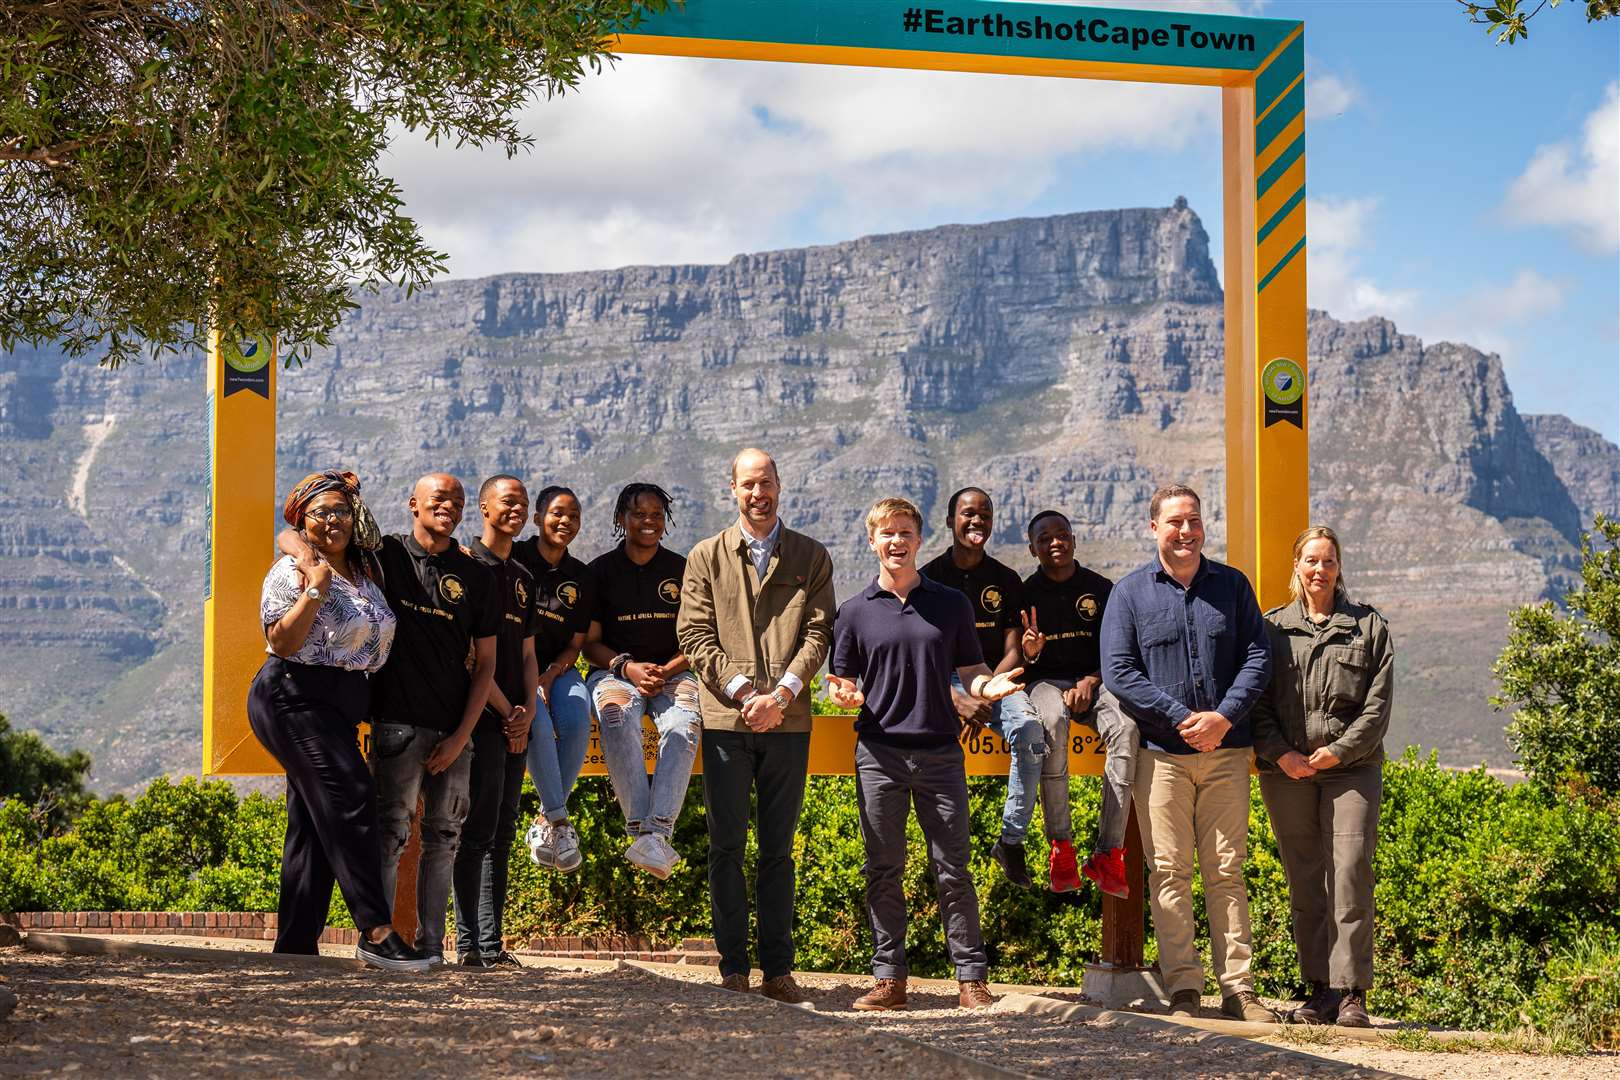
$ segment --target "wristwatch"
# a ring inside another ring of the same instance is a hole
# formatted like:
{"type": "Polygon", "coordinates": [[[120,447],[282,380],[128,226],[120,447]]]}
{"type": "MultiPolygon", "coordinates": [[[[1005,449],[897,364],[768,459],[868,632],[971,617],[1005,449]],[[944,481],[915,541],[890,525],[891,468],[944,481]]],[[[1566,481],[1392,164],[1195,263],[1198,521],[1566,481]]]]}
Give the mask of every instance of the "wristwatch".
{"type": "Polygon", "coordinates": [[[311,585],[304,590],[304,594],[310,598],[318,602],[323,600],[323,594],[317,586],[311,585]]]}
{"type": "Polygon", "coordinates": [[[793,701],[794,695],[784,687],[779,685],[771,691],[771,696],[777,703],[780,709],[785,710],[793,701]]]}
{"type": "Polygon", "coordinates": [[[611,674],[616,678],[623,679],[623,669],[633,658],[630,653],[624,652],[613,657],[609,664],[608,668],[611,674]]]}

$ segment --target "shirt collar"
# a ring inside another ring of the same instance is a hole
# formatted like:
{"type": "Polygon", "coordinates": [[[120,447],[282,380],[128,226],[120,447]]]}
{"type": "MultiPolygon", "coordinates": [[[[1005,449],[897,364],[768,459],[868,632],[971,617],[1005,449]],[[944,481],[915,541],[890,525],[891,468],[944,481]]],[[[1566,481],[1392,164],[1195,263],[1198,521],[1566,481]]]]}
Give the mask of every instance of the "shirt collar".
{"type": "MultiPolygon", "coordinates": [[[[882,587],[878,576],[874,575],[862,595],[869,600],[884,595],[894,596],[892,592],[882,587]]],[[[927,574],[919,572],[919,582],[908,596],[913,595],[919,590],[935,590],[947,587],[932,580],[927,574]]]]}
{"type": "MultiPolygon", "coordinates": [[[[1164,580],[1172,582],[1181,587],[1180,582],[1165,568],[1156,551],[1149,565],[1154,571],[1156,576],[1164,580]]],[[[1197,585],[1203,578],[1207,577],[1210,571],[1210,561],[1200,553],[1200,564],[1192,580],[1186,587],[1189,590],[1197,585]]]]}
{"type": "Polygon", "coordinates": [[[494,553],[482,542],[481,538],[474,538],[469,546],[474,556],[481,561],[494,566],[504,565],[507,561],[494,553]]]}
{"type": "Polygon", "coordinates": [[[740,517],[736,525],[738,536],[738,543],[744,547],[753,547],[764,546],[768,549],[774,548],[780,537],[782,530],[782,521],[779,515],[769,534],[763,539],[756,538],[743,526],[740,517]]]}

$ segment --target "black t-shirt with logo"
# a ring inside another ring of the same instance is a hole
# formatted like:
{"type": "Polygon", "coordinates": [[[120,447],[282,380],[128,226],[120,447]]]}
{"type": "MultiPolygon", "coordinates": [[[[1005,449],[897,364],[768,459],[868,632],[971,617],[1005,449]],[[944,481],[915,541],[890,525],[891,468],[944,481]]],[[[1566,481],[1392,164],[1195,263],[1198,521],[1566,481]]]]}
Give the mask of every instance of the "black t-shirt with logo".
{"type": "MultiPolygon", "coordinates": [[[[496,660],[495,683],[512,706],[527,705],[523,666],[524,642],[535,633],[533,615],[535,599],[532,575],[517,558],[504,559],[492,552],[478,539],[469,545],[472,556],[491,571],[496,605],[501,611],[500,628],[496,635],[496,660]]],[[[500,716],[487,704],[480,725],[499,724],[500,716]]]]}
{"type": "Polygon", "coordinates": [[[686,559],[661,545],[647,564],[639,566],[629,559],[623,543],[595,559],[589,567],[597,592],[592,618],[602,624],[602,641],[616,654],[628,652],[637,663],[664,663],[680,652],[675,629],[686,559]]]}
{"type": "Polygon", "coordinates": [[[1036,662],[1028,667],[1024,680],[1057,679],[1075,681],[1100,672],[1100,652],[1099,635],[1103,614],[1113,584],[1110,580],[1076,563],[1074,573],[1064,582],[1053,581],[1039,568],[1023,582],[1024,605],[1035,609],[1039,629],[1045,636],[1044,648],[1036,662]]]}
{"type": "Polygon", "coordinates": [[[947,550],[921,568],[921,572],[935,581],[963,592],[973,604],[976,631],[986,664],[994,670],[1006,653],[1005,631],[1016,628],[1021,633],[1022,584],[1016,572],[987,554],[972,570],[962,570],[953,562],[951,550],[947,550]]]}
{"type": "Polygon", "coordinates": [[[513,558],[523,564],[532,575],[535,593],[534,628],[535,644],[539,666],[544,669],[567,647],[574,635],[588,630],[595,604],[595,585],[590,568],[580,560],[565,552],[558,564],[552,567],[539,552],[538,537],[532,537],[514,544],[513,558]]]}
{"type": "Polygon", "coordinates": [[[372,715],[379,722],[409,724],[448,733],[459,726],[471,681],[467,661],[472,640],[496,635],[503,617],[491,571],[453,543],[440,553],[428,553],[410,534],[385,536],[377,557],[383,569],[383,592],[398,621],[390,658],[372,681],[372,715]]]}

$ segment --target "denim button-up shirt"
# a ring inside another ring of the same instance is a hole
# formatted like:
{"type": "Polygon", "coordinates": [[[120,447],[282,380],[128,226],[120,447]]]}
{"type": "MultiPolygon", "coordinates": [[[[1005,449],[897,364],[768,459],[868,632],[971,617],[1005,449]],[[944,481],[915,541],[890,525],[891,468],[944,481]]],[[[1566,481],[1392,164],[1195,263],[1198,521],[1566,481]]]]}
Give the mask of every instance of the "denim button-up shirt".
{"type": "Polygon", "coordinates": [[[1101,640],[1103,681],[1125,713],[1137,722],[1144,741],[1173,754],[1195,753],[1175,729],[1193,712],[1216,710],[1233,724],[1220,745],[1224,748],[1252,746],[1249,713],[1270,682],[1271,658],[1264,620],[1247,577],[1229,566],[1204,558],[1190,585],[1185,588],[1155,559],[1127,575],[1115,585],[1103,615],[1101,640]]]}

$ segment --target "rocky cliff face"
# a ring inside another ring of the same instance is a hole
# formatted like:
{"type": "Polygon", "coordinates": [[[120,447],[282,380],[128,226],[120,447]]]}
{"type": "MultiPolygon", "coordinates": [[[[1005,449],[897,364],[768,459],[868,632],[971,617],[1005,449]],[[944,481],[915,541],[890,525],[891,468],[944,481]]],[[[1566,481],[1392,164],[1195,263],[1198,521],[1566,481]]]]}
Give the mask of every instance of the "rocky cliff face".
{"type": "Polygon", "coordinates": [[[1576,504],[1582,528],[1590,528],[1597,514],[1603,513],[1613,517],[1620,506],[1620,449],[1597,433],[1561,415],[1540,414],[1523,417],[1526,427],[1537,448],[1553,467],[1560,481],[1576,504]]]}
{"type": "MultiPolygon", "coordinates": [[[[905,493],[938,525],[950,490],[976,482],[997,497],[999,556],[1030,570],[1021,524],[1040,508],[1062,507],[1076,523],[1084,560],[1115,575],[1145,559],[1146,498],[1159,482],[1184,479],[1205,491],[1218,553],[1224,485],[1221,295],[1201,221],[1181,203],[1171,209],[1111,211],[937,229],[736,258],[723,266],[653,267],[445,282],[409,300],[397,291],[365,298],[328,353],[280,378],[278,467],[282,486],[319,465],[354,466],[385,528],[403,528],[410,482],[427,469],[449,469],[470,485],[496,471],[573,485],[586,504],[585,557],[607,546],[613,492],[630,478],[659,480],[677,497],[671,546],[683,550],[731,518],[725,467],[736,448],[755,442],[776,452],[787,488],[783,516],[830,546],[845,595],[871,573],[860,520],[876,494],[905,493]]],[[[34,614],[0,623],[0,708],[59,742],[88,745],[103,785],[127,785],[162,769],[196,768],[206,436],[202,366],[190,356],[111,374],[49,354],[0,356],[0,606],[34,614]]],[[[1549,594],[1573,566],[1573,540],[1592,503],[1616,498],[1577,465],[1609,444],[1554,439],[1517,415],[1497,360],[1461,345],[1423,346],[1382,320],[1343,325],[1319,314],[1311,320],[1313,515],[1341,527],[1353,589],[1391,615],[1402,661],[1395,741],[1437,746],[1446,760],[1504,762],[1500,719],[1487,709],[1489,660],[1501,643],[1509,606],[1549,594]]],[[[267,562],[274,509],[266,507],[267,562]]]]}

